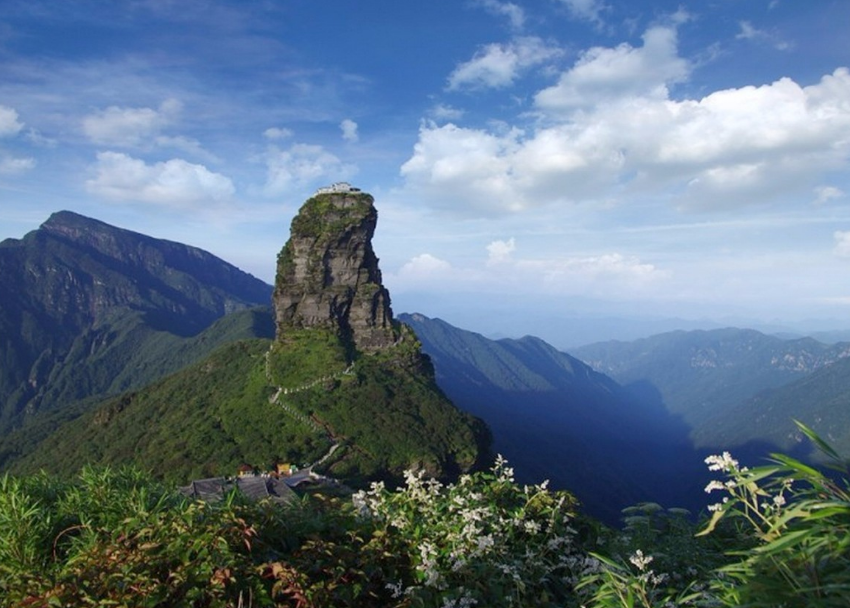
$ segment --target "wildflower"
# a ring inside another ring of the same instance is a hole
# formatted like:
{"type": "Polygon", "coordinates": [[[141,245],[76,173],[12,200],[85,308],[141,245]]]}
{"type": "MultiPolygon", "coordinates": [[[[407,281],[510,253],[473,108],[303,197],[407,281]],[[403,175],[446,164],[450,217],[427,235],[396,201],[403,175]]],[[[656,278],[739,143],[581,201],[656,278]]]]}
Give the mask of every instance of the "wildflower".
{"type": "Polygon", "coordinates": [[[526,521],[524,524],[525,531],[531,534],[535,534],[539,532],[541,527],[539,523],[535,521],[526,521]]]}
{"type": "Polygon", "coordinates": [[[391,583],[387,583],[385,587],[392,591],[392,596],[394,599],[402,596],[404,589],[402,581],[395,584],[391,583]]]}
{"type": "Polygon", "coordinates": [[[710,493],[715,490],[725,490],[726,486],[721,482],[716,480],[712,480],[705,488],[705,493],[710,493]]]}
{"type": "Polygon", "coordinates": [[[728,451],[719,456],[717,455],[711,455],[705,458],[705,463],[707,464],[710,471],[718,471],[729,472],[738,471],[738,461],[733,459],[728,451]]]}
{"type": "Polygon", "coordinates": [[[477,543],[477,551],[484,553],[488,548],[493,547],[495,543],[492,535],[485,535],[478,538],[477,543]]]}
{"type": "Polygon", "coordinates": [[[648,565],[655,559],[651,556],[644,556],[643,552],[639,548],[628,560],[641,571],[644,571],[648,565]]]}

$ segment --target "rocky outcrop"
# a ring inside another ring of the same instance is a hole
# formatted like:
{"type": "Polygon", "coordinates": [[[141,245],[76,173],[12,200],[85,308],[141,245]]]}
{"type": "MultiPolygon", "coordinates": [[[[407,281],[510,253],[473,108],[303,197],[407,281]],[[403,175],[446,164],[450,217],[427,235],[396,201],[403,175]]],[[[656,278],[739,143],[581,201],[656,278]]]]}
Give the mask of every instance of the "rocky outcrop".
{"type": "Polygon", "coordinates": [[[383,286],[377,258],[371,243],[377,221],[377,214],[371,195],[352,190],[348,191],[318,193],[306,201],[292,222],[290,238],[279,255],[273,300],[276,314],[278,340],[290,330],[317,327],[332,329],[360,351],[372,352],[393,344],[399,336],[394,328],[389,292],[383,286]]]}

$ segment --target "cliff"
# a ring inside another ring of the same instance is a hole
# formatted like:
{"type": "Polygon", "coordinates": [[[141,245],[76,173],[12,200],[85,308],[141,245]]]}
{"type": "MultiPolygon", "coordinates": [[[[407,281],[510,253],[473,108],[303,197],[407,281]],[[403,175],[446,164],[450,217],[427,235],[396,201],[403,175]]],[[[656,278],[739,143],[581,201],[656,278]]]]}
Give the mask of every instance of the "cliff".
{"type": "Polygon", "coordinates": [[[371,243],[377,222],[377,214],[371,195],[357,191],[319,193],[306,201],[291,224],[291,236],[278,257],[276,283],[273,299],[275,309],[278,339],[282,339],[288,331],[314,327],[334,330],[346,343],[364,352],[373,352],[392,345],[398,338],[398,331],[394,327],[389,293],[383,285],[377,259],[371,243]]]}

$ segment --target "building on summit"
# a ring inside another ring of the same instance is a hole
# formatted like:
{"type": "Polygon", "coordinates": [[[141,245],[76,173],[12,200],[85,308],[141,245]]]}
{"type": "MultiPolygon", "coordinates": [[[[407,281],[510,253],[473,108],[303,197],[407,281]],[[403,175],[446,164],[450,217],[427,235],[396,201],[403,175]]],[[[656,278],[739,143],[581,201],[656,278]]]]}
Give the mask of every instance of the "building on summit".
{"type": "Polygon", "coordinates": [[[321,187],[316,190],[315,195],[335,193],[356,193],[362,190],[359,188],[353,187],[347,182],[337,182],[327,186],[321,187]]]}

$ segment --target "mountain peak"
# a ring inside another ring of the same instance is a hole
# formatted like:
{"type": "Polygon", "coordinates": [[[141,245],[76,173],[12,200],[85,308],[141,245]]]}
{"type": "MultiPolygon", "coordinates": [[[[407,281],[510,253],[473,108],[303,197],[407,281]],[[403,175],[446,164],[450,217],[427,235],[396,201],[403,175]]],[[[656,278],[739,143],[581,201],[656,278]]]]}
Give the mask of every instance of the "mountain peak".
{"type": "Polygon", "coordinates": [[[351,187],[322,189],[304,203],[292,222],[290,238],[278,256],[276,284],[273,299],[276,312],[277,332],[279,338],[289,330],[316,327],[332,329],[360,350],[373,351],[392,345],[398,338],[393,322],[389,293],[383,285],[376,255],[371,242],[377,222],[377,213],[372,196],[351,187]]]}

